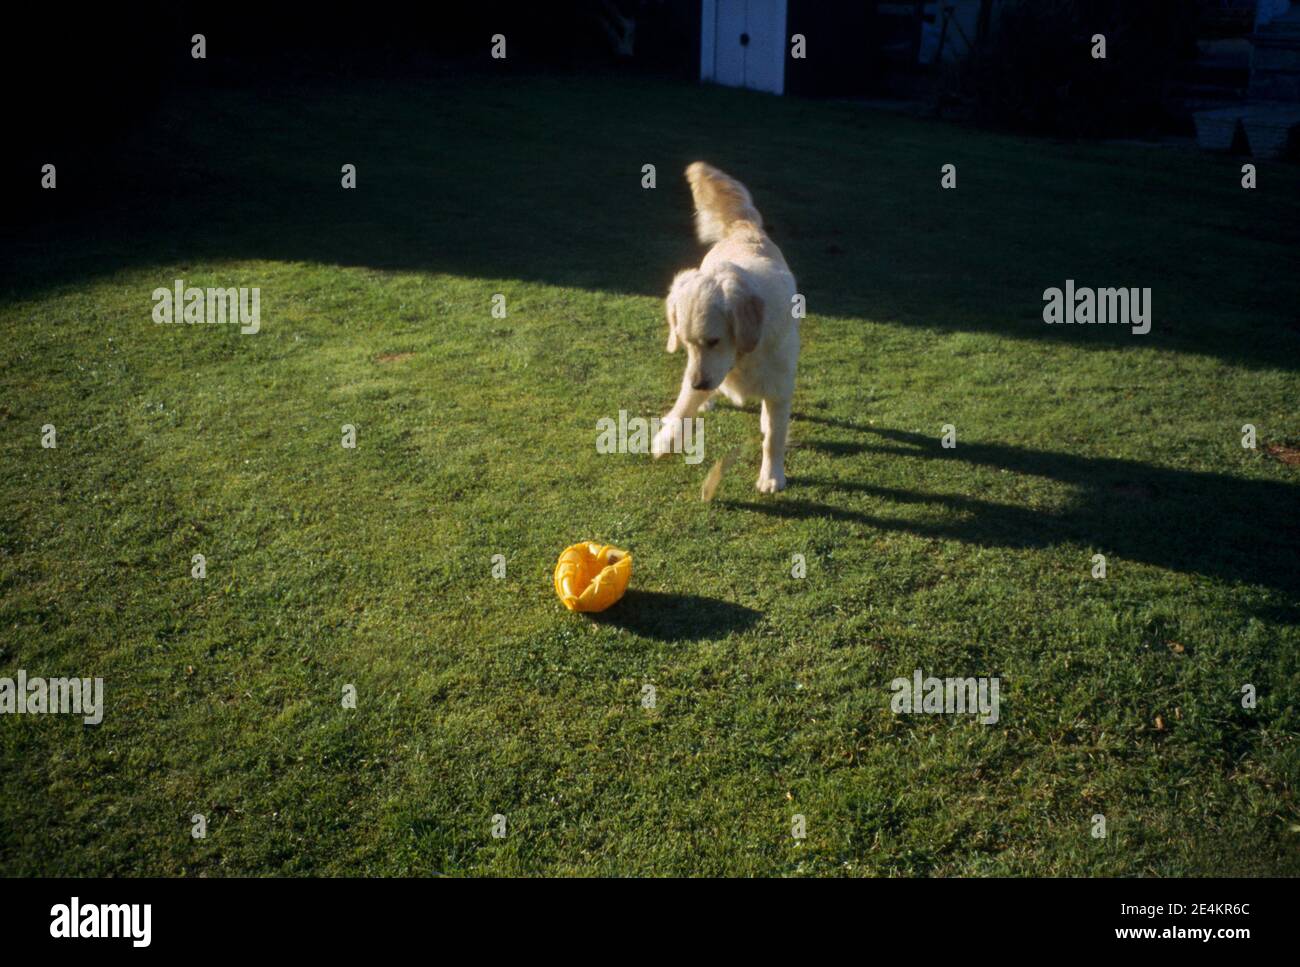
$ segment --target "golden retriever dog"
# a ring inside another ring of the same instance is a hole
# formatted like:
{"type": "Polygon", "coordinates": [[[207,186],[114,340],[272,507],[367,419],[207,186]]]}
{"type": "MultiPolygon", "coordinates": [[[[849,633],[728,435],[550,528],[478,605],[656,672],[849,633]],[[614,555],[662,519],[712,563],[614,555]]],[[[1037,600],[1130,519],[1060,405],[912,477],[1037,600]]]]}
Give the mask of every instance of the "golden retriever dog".
{"type": "Polygon", "coordinates": [[[664,419],[651,447],[656,458],[671,450],[674,439],[680,439],[682,420],[695,416],[717,391],[737,407],[752,399],[761,400],[762,460],[756,487],[762,493],[774,493],[785,488],[784,458],[799,346],[798,320],[792,315],[795,282],[778,247],[764,233],[762,219],[744,185],[708,164],[696,161],[685,170],[694,200],[696,232],[700,241],[713,244],[698,268],[681,271],[674,278],[666,302],[669,353],[684,343],[688,357],[678,398],[664,419]]]}

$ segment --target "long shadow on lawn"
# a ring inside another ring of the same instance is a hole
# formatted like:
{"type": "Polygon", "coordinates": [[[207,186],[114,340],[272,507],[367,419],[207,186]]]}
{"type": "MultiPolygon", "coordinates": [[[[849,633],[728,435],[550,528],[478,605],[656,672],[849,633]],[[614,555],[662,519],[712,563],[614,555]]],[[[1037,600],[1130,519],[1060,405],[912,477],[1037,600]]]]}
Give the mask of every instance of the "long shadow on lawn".
{"type": "Polygon", "coordinates": [[[615,626],[642,636],[659,640],[681,642],[719,638],[733,632],[742,632],[753,626],[762,616],[760,612],[745,606],[722,600],[695,595],[677,594],[631,589],[622,600],[610,610],[589,616],[597,623],[615,626]]]}
{"type": "MultiPolygon", "coordinates": [[[[1123,459],[1091,458],[998,444],[963,443],[954,449],[943,449],[937,439],[913,433],[795,414],[797,418],[868,434],[876,439],[833,442],[807,441],[805,447],[844,456],[866,453],[913,459],[952,461],[1052,479],[1078,488],[1078,499],[1065,511],[1051,512],[961,495],[924,493],[854,481],[791,478],[795,494],[811,485],[825,490],[866,494],[897,504],[931,504],[961,513],[960,519],[927,522],[863,512],[788,495],[772,502],[719,502],[769,515],[797,518],[824,517],[980,545],[1031,549],[1075,541],[1101,553],[1179,571],[1273,588],[1294,597],[1300,590],[1300,487],[1268,481],[1245,480],[1220,474],[1166,469],[1123,459]]],[[[1300,619],[1300,605],[1293,601],[1272,616],[1280,620],[1300,619]]]]}
{"type": "MultiPolygon", "coordinates": [[[[675,270],[698,263],[702,250],[693,239],[690,196],[680,173],[687,162],[704,156],[746,180],[816,313],[871,318],[942,331],[976,331],[1105,351],[1136,346],[1211,355],[1269,369],[1300,367],[1300,328],[1289,311],[1298,293],[1285,260],[1296,244],[1294,179],[1279,171],[1266,216],[1239,202],[1241,194],[1210,194],[1161,216],[1169,175],[1137,150],[1130,165],[1073,159],[1056,147],[1000,140],[970,130],[724,89],[596,75],[588,78],[471,78],[247,91],[189,90],[130,141],[67,158],[56,197],[29,179],[36,225],[14,239],[11,271],[0,270],[0,296],[19,297],[140,266],[167,265],[167,272],[138,284],[139,320],[149,325],[150,292],[196,260],[261,259],[511,280],[663,298],[675,270]],[[1151,335],[1136,343],[1122,327],[1046,326],[1041,293],[1068,278],[1087,285],[1151,285],[1160,308],[1151,335]],[[937,191],[935,177],[915,174],[941,156],[973,158],[963,193],[937,191]],[[658,189],[642,190],[640,165],[650,159],[658,165],[658,189]],[[340,163],[356,162],[360,175],[355,191],[340,186],[340,163]],[[773,129],[800,131],[800,149],[768,135],[773,129]],[[80,196],[89,183],[103,184],[105,198],[80,196]]],[[[230,284],[258,285],[258,280],[232,272],[230,284]]],[[[436,299],[417,310],[437,321],[436,299]]],[[[658,335],[659,315],[648,310],[646,325],[658,335]]]]}

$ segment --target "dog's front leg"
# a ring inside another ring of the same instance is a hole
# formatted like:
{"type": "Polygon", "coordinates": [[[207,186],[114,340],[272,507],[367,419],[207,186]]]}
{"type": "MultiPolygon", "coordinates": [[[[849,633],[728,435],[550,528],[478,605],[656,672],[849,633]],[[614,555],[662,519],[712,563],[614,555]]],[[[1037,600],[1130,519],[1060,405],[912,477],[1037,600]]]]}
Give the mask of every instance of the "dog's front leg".
{"type": "Polygon", "coordinates": [[[672,451],[674,441],[682,441],[681,420],[694,416],[705,401],[709,398],[711,391],[693,389],[685,377],[678,398],[669,412],[661,421],[661,426],[652,443],[652,453],[657,458],[672,451]]]}
{"type": "Polygon", "coordinates": [[[765,398],[762,403],[760,423],[764,437],[762,462],[756,487],[762,493],[773,493],[784,489],[786,485],[784,470],[784,458],[791,408],[791,400],[771,400],[765,398]]]}

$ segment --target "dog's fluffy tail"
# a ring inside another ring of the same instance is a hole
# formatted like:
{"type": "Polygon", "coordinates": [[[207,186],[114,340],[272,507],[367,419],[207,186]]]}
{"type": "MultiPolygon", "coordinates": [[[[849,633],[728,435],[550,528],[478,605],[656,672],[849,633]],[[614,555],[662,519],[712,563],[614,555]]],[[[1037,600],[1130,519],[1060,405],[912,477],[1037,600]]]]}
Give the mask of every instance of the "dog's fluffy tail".
{"type": "Polygon", "coordinates": [[[746,220],[761,230],[762,220],[746,187],[710,164],[698,161],[688,166],[685,173],[691,189],[696,210],[695,217],[697,235],[700,241],[706,243],[717,242],[725,236],[733,223],[746,220]]]}

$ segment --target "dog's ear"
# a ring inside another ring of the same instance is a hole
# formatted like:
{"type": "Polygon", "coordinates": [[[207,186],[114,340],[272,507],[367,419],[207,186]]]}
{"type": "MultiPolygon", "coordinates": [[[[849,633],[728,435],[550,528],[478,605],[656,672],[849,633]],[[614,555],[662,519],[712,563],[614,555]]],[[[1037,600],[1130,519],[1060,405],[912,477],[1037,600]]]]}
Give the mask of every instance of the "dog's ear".
{"type": "Polygon", "coordinates": [[[723,288],[727,306],[727,310],[732,322],[734,343],[738,355],[744,355],[755,350],[761,337],[762,320],[765,307],[761,298],[755,294],[737,273],[731,272],[723,280],[723,288]]]}
{"type": "Polygon", "coordinates": [[[679,317],[678,301],[685,294],[685,290],[698,274],[696,270],[688,269],[680,272],[674,277],[666,302],[666,314],[669,330],[666,349],[670,353],[674,353],[678,349],[679,343],[678,331],[679,317]]]}

